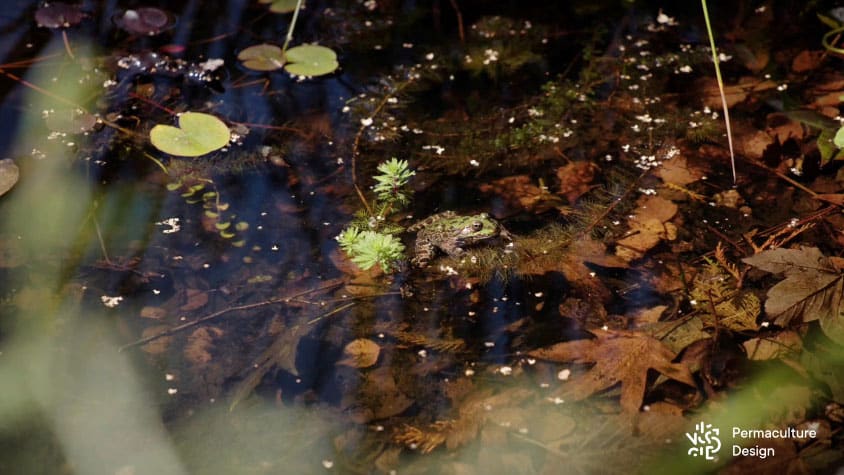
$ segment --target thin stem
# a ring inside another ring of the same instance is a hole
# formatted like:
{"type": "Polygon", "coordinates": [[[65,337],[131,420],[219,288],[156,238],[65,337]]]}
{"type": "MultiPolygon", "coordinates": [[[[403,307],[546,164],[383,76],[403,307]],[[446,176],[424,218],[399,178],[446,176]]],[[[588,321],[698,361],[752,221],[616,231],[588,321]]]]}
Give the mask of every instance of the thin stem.
{"type": "Polygon", "coordinates": [[[462,14],[456,0],[450,0],[451,5],[455,12],[458,25],[458,29],[459,37],[461,44],[465,44],[465,36],[463,20],[462,14]]]}
{"type": "Polygon", "coordinates": [[[75,56],[71,48],[67,34],[67,30],[63,29],[62,32],[62,36],[65,48],[68,54],[68,55],[71,59],[75,59],[75,56]]]}
{"type": "Polygon", "coordinates": [[[98,205],[95,201],[94,208],[91,212],[91,216],[95,229],[104,259],[107,264],[112,265],[105,243],[96,215],[96,209],[98,205]]]}
{"type": "Polygon", "coordinates": [[[732,169],[733,183],[735,185],[737,181],[737,177],[734,151],[729,114],[722,77],[720,70],[719,61],[707,8],[706,0],[701,0],[702,7],[706,26],[711,46],[712,56],[715,68],[717,81],[719,88],[726,127],[732,169]]]}
{"type": "Polygon", "coordinates": [[[839,40],[838,36],[844,33],[844,26],[842,26],[826,33],[822,38],[822,44],[825,49],[829,52],[840,54],[844,54],[844,49],[838,48],[833,45],[839,40]],[[832,38],[832,41],[829,39],[832,38]]]}
{"type": "Polygon", "coordinates": [[[302,0],[297,0],[297,4],[295,9],[293,15],[282,50],[283,56],[286,51],[290,42],[292,39],[295,26],[302,3],[302,0]]]}
{"type": "Polygon", "coordinates": [[[146,152],[143,152],[143,155],[149,159],[159,167],[165,174],[169,175],[169,172],[164,164],[153,156],[146,152]]]}

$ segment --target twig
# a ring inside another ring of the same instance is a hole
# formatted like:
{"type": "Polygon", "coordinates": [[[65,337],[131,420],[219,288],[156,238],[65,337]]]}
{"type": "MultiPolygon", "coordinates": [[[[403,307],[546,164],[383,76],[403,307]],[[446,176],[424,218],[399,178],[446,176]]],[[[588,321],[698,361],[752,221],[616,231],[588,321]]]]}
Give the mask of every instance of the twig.
{"type": "Polygon", "coordinates": [[[465,37],[463,21],[462,14],[456,0],[450,0],[450,3],[455,12],[458,24],[458,31],[460,42],[461,44],[465,44],[465,37]]]}
{"type": "MultiPolygon", "coordinates": [[[[366,199],[358,184],[357,175],[357,157],[359,154],[360,141],[367,126],[362,123],[355,136],[352,147],[351,162],[352,184],[359,198],[366,209],[369,216],[373,214],[372,208],[366,199]]],[[[386,94],[372,112],[370,116],[372,120],[377,116],[386,105],[391,98],[396,96],[406,87],[413,82],[414,77],[410,76],[406,81],[397,87],[394,94],[386,94]]]]}
{"type": "Polygon", "coordinates": [[[69,57],[72,59],[75,59],[75,56],[71,48],[67,34],[67,30],[63,29],[62,32],[62,36],[64,45],[69,57]]]}
{"type": "Polygon", "coordinates": [[[236,306],[232,306],[207,315],[186,323],[168,329],[154,335],[148,336],[122,346],[118,349],[119,352],[154,341],[162,337],[167,336],[183,331],[231,312],[245,310],[249,310],[279,303],[288,303],[292,300],[307,294],[335,287],[342,285],[342,282],[333,282],[329,284],[300,292],[291,296],[280,297],[254,303],[236,306]]]}

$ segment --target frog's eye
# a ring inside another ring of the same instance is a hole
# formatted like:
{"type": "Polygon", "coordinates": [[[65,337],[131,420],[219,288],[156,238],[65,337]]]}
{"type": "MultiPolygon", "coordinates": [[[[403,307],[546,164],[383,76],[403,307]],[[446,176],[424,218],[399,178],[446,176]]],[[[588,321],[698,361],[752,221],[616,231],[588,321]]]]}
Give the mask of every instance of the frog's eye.
{"type": "Polygon", "coordinates": [[[483,223],[480,221],[474,221],[472,224],[472,229],[475,231],[480,231],[483,227],[483,223]]]}

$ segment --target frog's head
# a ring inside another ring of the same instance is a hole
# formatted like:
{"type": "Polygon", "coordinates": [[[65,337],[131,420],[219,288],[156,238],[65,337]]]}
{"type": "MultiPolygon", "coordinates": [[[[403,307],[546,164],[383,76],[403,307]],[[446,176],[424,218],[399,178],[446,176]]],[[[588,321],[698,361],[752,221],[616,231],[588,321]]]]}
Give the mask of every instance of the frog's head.
{"type": "Polygon", "coordinates": [[[484,241],[498,238],[500,236],[507,237],[509,236],[500,224],[495,219],[490,218],[485,212],[477,215],[462,217],[460,218],[461,222],[455,228],[460,229],[456,237],[460,244],[465,246],[484,241]]]}

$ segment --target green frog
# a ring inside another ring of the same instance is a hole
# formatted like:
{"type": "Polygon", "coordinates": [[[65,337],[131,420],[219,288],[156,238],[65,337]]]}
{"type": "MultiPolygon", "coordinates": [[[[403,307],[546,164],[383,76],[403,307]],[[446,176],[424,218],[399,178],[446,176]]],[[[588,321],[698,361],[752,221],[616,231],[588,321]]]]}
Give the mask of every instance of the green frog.
{"type": "Polygon", "coordinates": [[[414,256],[411,261],[414,266],[424,268],[436,254],[438,249],[453,257],[461,256],[467,247],[492,242],[500,238],[512,241],[511,235],[500,223],[485,213],[469,216],[460,216],[451,211],[446,211],[431,216],[409,227],[408,231],[417,233],[414,256]]]}

